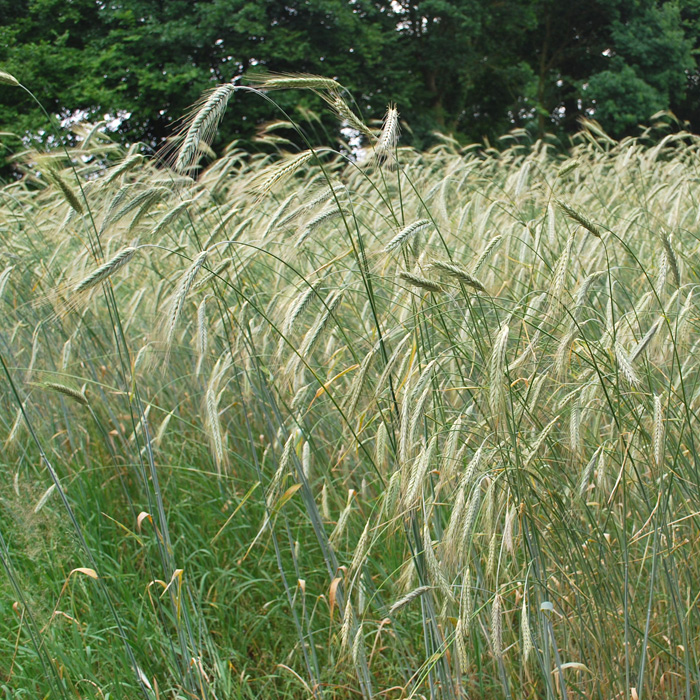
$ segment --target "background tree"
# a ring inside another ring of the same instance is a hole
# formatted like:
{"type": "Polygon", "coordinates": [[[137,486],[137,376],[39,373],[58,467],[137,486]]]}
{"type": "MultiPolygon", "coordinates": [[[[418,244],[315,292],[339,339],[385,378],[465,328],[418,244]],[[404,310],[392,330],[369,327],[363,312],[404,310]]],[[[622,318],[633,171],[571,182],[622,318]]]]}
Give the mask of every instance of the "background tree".
{"type": "MultiPolygon", "coordinates": [[[[660,109],[671,109],[693,129],[700,129],[700,76],[696,56],[700,42],[700,0],[590,0],[585,3],[563,3],[556,0],[102,0],[0,0],[0,67],[29,85],[51,112],[65,118],[79,113],[94,121],[109,115],[110,125],[126,140],[141,140],[156,148],[207,87],[236,78],[243,81],[258,71],[318,73],[336,78],[347,86],[366,117],[380,118],[389,100],[396,102],[417,146],[428,144],[435,129],[449,132],[466,141],[496,137],[518,125],[537,134],[574,131],[581,116],[595,117],[615,137],[632,132],[660,109]]],[[[0,130],[29,138],[47,138],[45,122],[36,107],[20,93],[0,87],[0,130]]],[[[237,138],[250,140],[261,123],[280,116],[267,102],[244,97],[241,106],[231,109],[220,130],[219,145],[237,138]]],[[[282,108],[306,112],[321,107],[309,95],[279,93],[282,108]]],[[[338,132],[331,118],[317,125],[324,140],[338,132]]],[[[5,148],[16,149],[21,142],[2,136],[5,148]]]]}

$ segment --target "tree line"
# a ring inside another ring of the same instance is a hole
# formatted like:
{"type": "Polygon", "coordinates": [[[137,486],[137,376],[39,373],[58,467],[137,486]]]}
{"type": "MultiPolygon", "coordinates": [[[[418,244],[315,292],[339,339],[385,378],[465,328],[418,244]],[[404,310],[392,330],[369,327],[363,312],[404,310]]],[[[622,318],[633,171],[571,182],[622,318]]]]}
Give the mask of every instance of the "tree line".
{"type": "MultiPolygon", "coordinates": [[[[492,139],[518,126],[536,134],[574,132],[582,115],[596,119],[613,137],[630,134],[661,110],[670,110],[692,130],[700,130],[700,73],[697,56],[700,39],[700,0],[226,0],[0,0],[0,67],[31,88],[49,110],[65,119],[82,115],[95,122],[108,114],[111,127],[126,140],[140,140],[157,147],[206,88],[236,78],[243,84],[260,72],[304,72],[334,77],[347,87],[365,118],[380,117],[389,101],[397,104],[414,144],[425,147],[436,130],[466,141],[492,139]]],[[[47,126],[35,105],[20,92],[0,85],[0,131],[41,139],[47,126]]],[[[220,141],[252,140],[261,124],[281,116],[272,104],[243,95],[241,105],[229,112],[221,127],[220,141]]],[[[292,117],[307,116],[318,130],[334,129],[321,115],[312,95],[279,93],[275,98],[292,117]]],[[[13,151],[22,143],[2,135],[5,148],[13,151]]]]}

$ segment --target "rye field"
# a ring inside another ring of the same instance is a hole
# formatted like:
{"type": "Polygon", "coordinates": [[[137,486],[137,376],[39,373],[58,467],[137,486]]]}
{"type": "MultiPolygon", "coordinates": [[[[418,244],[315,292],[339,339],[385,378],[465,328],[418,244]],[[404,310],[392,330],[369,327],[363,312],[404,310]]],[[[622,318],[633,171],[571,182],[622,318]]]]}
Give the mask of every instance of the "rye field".
{"type": "Polygon", "coordinates": [[[447,137],[425,153],[402,146],[394,108],[377,128],[363,124],[333,80],[274,79],[261,91],[223,87],[203,98],[166,163],[139,144],[120,146],[95,127],[78,127],[73,147],[20,155],[21,178],[0,188],[0,687],[4,697],[171,700],[405,698],[673,700],[700,697],[700,340],[696,286],[700,283],[700,136],[660,127],[618,142],[587,122],[566,152],[515,131],[496,145],[462,146],[447,137]],[[297,149],[280,136],[287,117],[263,131],[258,154],[231,145],[216,158],[206,144],[222,114],[285,88],[317,90],[345,124],[365,135],[363,158],[336,147],[297,149]]]}

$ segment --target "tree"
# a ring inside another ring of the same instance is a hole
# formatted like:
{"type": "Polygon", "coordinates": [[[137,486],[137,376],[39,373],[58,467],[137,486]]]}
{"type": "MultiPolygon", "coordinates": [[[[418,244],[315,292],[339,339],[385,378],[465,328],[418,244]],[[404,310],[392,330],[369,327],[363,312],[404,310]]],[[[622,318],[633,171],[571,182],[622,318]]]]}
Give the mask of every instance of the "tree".
{"type": "MultiPolygon", "coordinates": [[[[155,147],[172,132],[174,122],[183,116],[206,88],[260,70],[319,73],[338,76],[350,89],[363,97],[365,106],[382,112],[384,99],[376,85],[363,89],[380,72],[381,18],[376,8],[363,0],[351,4],[342,0],[262,0],[258,3],[241,0],[125,0],[95,3],[91,0],[36,0],[20,2],[1,0],[0,64],[36,93],[50,112],[67,116],[79,110],[93,120],[109,114],[124,139],[143,140],[155,147]]],[[[17,102],[16,94],[0,90],[0,125],[23,134],[41,135],[46,126],[38,109],[26,97],[17,102]]],[[[263,100],[247,99],[222,125],[221,140],[251,136],[260,122],[280,115],[263,100]]],[[[321,106],[310,95],[280,95],[282,106],[293,110],[301,99],[303,107],[321,106]]]]}
{"type": "Polygon", "coordinates": [[[402,110],[411,124],[427,131],[437,128],[475,138],[485,135],[493,136],[511,128],[517,118],[524,90],[532,80],[532,69],[522,59],[524,33],[536,24],[532,3],[527,0],[502,0],[486,2],[475,0],[401,0],[382,4],[384,13],[393,19],[393,42],[396,46],[391,64],[396,74],[402,65],[407,78],[403,82],[405,98],[401,103],[402,110]]]}
{"type": "MultiPolygon", "coordinates": [[[[66,117],[80,112],[94,121],[108,115],[120,137],[158,147],[206,88],[235,79],[243,84],[258,71],[305,72],[334,77],[347,87],[366,117],[380,117],[389,102],[396,102],[416,145],[426,145],[437,128],[469,141],[496,137],[519,125],[537,134],[576,131],[581,116],[595,116],[613,136],[632,133],[660,109],[670,109],[700,131],[700,74],[696,59],[700,36],[700,0],[591,0],[575,3],[543,0],[0,0],[0,66],[33,90],[50,112],[66,117]]],[[[251,140],[260,124],[281,115],[269,102],[239,94],[222,124],[218,146],[235,139],[251,140]]],[[[25,138],[46,138],[44,117],[27,96],[0,86],[0,131],[13,131],[25,138]]],[[[328,114],[312,92],[275,93],[275,99],[285,111],[328,114]]],[[[320,140],[336,137],[338,125],[327,115],[316,122],[320,140]]],[[[7,148],[18,143],[3,137],[7,148]]]]}
{"type": "Polygon", "coordinates": [[[627,3],[619,8],[618,15],[610,25],[610,45],[604,53],[608,66],[602,71],[592,74],[582,89],[583,102],[613,134],[620,135],[633,132],[640,122],[647,122],[656,111],[682,106],[688,86],[688,75],[695,67],[692,40],[685,34],[678,3],[668,2],[659,4],[648,0],[642,3],[627,3]]]}

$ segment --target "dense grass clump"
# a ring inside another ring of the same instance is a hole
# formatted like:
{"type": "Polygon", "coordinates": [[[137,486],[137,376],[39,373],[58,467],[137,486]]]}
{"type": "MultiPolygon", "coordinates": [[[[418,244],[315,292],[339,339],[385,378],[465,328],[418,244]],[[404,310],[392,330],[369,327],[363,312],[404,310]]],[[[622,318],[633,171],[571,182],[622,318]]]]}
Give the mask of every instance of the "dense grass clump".
{"type": "MultiPolygon", "coordinates": [[[[697,311],[699,209],[695,198],[700,139],[687,133],[613,142],[593,124],[584,126],[566,158],[541,141],[525,148],[515,133],[501,150],[445,142],[425,154],[398,145],[398,113],[391,107],[382,132],[363,131],[378,153],[358,162],[330,149],[252,155],[233,147],[193,177],[196,160],[207,148],[196,119],[210,132],[233,88],[202,101],[207,115],[193,115],[175,171],[141,155],[137,144],[125,151],[94,129],[71,151],[24,155],[24,178],[0,189],[1,427],[0,556],[6,575],[0,585],[0,686],[8,698],[349,698],[692,698],[700,692],[699,637],[700,368],[697,311]]],[[[311,83],[343,119],[357,119],[333,81],[311,83]]],[[[248,93],[235,96],[228,109],[244,109],[248,93]]]]}

